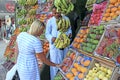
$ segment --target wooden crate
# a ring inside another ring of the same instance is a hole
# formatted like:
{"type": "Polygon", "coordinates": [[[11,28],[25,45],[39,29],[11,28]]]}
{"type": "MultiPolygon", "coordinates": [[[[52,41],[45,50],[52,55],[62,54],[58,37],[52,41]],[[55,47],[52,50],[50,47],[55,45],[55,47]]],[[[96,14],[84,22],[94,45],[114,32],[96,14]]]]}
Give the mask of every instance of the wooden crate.
{"type": "Polygon", "coordinates": [[[120,80],[120,73],[118,72],[120,72],[120,68],[118,67],[116,67],[112,76],[111,79],[112,80],[120,80]],[[118,78],[119,78],[119,79],[118,79],[118,78]]]}
{"type": "MultiPolygon", "coordinates": [[[[110,69],[112,72],[111,76],[110,76],[109,80],[112,80],[111,78],[112,78],[112,75],[113,75],[115,69],[115,66],[111,64],[110,64],[108,62],[102,61],[98,58],[93,60],[93,62],[91,64],[89,71],[92,70],[95,67],[95,63],[96,63],[100,65],[100,67],[104,67],[107,68],[107,70],[110,69]],[[108,63],[108,64],[107,64],[108,63]],[[109,65],[108,65],[109,64],[109,65]]],[[[95,74],[97,74],[97,72],[95,74]]],[[[87,76],[88,74],[86,75],[87,76]]],[[[101,69],[101,68],[100,68],[101,69]]],[[[99,71],[100,71],[100,70],[99,71]]],[[[88,72],[89,73],[89,72],[88,72]]]]}

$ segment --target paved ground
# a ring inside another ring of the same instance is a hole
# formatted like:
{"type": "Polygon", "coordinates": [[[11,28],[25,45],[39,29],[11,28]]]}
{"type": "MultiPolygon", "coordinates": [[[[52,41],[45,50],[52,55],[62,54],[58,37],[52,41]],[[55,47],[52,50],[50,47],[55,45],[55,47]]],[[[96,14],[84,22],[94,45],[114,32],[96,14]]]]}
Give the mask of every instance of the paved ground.
{"type": "Polygon", "coordinates": [[[0,39],[0,80],[5,80],[6,72],[7,72],[5,68],[1,65],[2,64],[5,62],[6,58],[4,56],[4,52],[6,48],[7,44],[5,41],[1,40],[0,39]]]}

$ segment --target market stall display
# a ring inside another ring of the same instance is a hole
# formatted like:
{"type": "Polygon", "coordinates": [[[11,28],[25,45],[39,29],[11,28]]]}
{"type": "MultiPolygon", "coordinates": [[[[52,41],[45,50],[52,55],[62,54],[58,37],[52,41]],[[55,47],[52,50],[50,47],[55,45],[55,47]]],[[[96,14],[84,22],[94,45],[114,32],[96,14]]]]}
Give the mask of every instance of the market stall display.
{"type": "Polygon", "coordinates": [[[120,1],[118,0],[109,0],[109,3],[106,9],[102,19],[103,23],[106,22],[104,23],[111,21],[109,22],[113,21],[111,22],[116,22],[116,18],[120,15],[120,1]]]}
{"type": "Polygon", "coordinates": [[[99,26],[102,18],[102,16],[106,8],[108,2],[106,1],[103,2],[99,4],[93,4],[93,12],[89,21],[89,24],[87,25],[92,26],[99,26]]]}
{"type": "MultiPolygon", "coordinates": [[[[62,32],[66,32],[70,25],[70,20],[65,19],[61,18],[56,21],[56,22],[58,26],[57,28],[60,32],[57,39],[56,39],[54,44],[57,48],[62,49],[66,48],[64,47],[70,47],[65,58],[64,58],[62,63],[57,74],[54,79],[55,80],[119,80],[120,76],[120,29],[119,18],[117,22],[116,20],[120,15],[120,0],[87,0],[87,1],[86,5],[87,9],[91,11],[93,9],[90,19],[86,25],[81,27],[78,32],[71,45],[69,46],[70,42],[70,40],[67,35],[66,35],[62,32]]],[[[73,11],[74,7],[74,6],[71,0],[56,0],[53,2],[48,2],[40,4],[36,2],[38,1],[36,0],[18,0],[19,9],[17,9],[16,8],[18,21],[16,22],[21,26],[15,30],[14,34],[11,38],[4,55],[6,56],[8,60],[15,61],[14,47],[17,35],[21,32],[27,32],[29,29],[30,24],[36,19],[40,20],[42,22],[46,23],[49,18],[53,16],[52,12],[50,12],[51,5],[54,4],[57,8],[57,10],[62,12],[63,16],[73,11]]],[[[48,58],[49,52],[49,44],[47,40],[45,38],[45,30],[43,34],[39,37],[42,41],[43,47],[43,52],[48,58]]],[[[44,66],[41,60],[38,58],[39,54],[37,55],[36,55],[40,69],[44,66]]]]}
{"type": "MultiPolygon", "coordinates": [[[[95,6],[93,6],[93,12],[90,20],[88,26],[81,27],[73,41],[70,47],[73,51],[74,50],[77,54],[72,62],[71,60],[72,59],[68,57],[64,58],[62,65],[59,72],[64,76],[64,80],[102,80],[119,80],[119,75],[120,75],[119,71],[120,67],[119,68],[120,64],[119,41],[120,43],[119,36],[120,26],[118,22],[113,23],[113,22],[106,23],[104,20],[104,25],[102,19],[103,19],[109,4],[113,4],[111,6],[114,4],[114,6],[120,4],[118,3],[114,3],[120,1],[118,0],[100,0],[95,2],[98,4],[91,4],[95,6]],[[68,62],[70,66],[66,67],[68,64],[68,62]],[[64,62],[64,66],[63,64],[64,62]]],[[[114,13],[116,10],[118,10],[117,13],[120,11],[116,8],[115,11],[113,9],[114,13]]],[[[112,8],[110,9],[114,8],[115,7],[110,7],[112,8]]],[[[118,16],[120,14],[116,15],[118,16]]],[[[110,19],[108,18],[107,18],[105,19],[110,19]]],[[[110,14],[112,15],[111,12],[110,14]]],[[[87,0],[89,1],[91,0],[87,0]]],[[[118,6],[116,7],[118,8],[118,6]]]]}
{"type": "MultiPolygon", "coordinates": [[[[7,46],[6,50],[4,54],[6,58],[7,56],[7,59],[12,61],[13,63],[15,60],[15,56],[14,47],[16,40],[17,35],[21,32],[26,32],[28,31],[31,24],[35,19],[39,19],[37,18],[38,16],[36,13],[37,9],[39,9],[40,5],[37,4],[37,0],[31,0],[33,1],[29,0],[24,1],[26,0],[18,0],[16,11],[16,15],[17,21],[16,20],[17,25],[19,25],[18,29],[17,27],[16,29],[13,36],[11,37],[8,47],[7,46]]],[[[48,57],[49,49],[49,44],[46,40],[44,35],[43,33],[40,37],[41,40],[43,44],[43,50],[44,54],[48,57]]],[[[41,14],[43,19],[44,16],[44,20],[46,16],[46,19],[51,17],[52,15],[51,16],[47,16],[47,14],[41,14]]],[[[50,3],[47,3],[49,4],[45,7],[49,6],[50,9],[50,3]]],[[[38,58],[38,62],[41,63],[43,63],[39,60],[38,58]]],[[[43,22],[41,19],[39,20],[43,22]]],[[[43,5],[44,7],[46,6],[44,5],[43,5]]],[[[46,11],[45,9],[44,11],[46,11]]],[[[41,65],[40,66],[41,68],[41,65]]]]}
{"type": "MultiPolygon", "coordinates": [[[[118,57],[120,53],[119,52],[119,31],[120,29],[118,28],[112,28],[115,26],[111,27],[109,25],[105,32],[105,34],[102,40],[102,41],[97,49],[96,48],[95,54],[98,55],[96,54],[103,56],[105,59],[105,57],[119,62],[119,60],[117,60],[117,55],[118,57]]],[[[116,27],[120,27],[118,26],[116,25],[116,27]]]]}
{"type": "Polygon", "coordinates": [[[72,44],[73,47],[77,49],[80,49],[81,47],[81,45],[84,41],[85,43],[85,40],[88,34],[89,30],[89,28],[85,27],[81,27],[81,28],[78,32],[72,44]]]}
{"type": "Polygon", "coordinates": [[[60,65],[60,69],[64,74],[67,73],[70,69],[70,68],[72,65],[76,56],[77,56],[77,53],[73,50],[69,50],[67,53],[67,54],[63,61],[61,67],[60,65]]]}
{"type": "Polygon", "coordinates": [[[110,80],[113,72],[114,72],[114,67],[107,65],[99,61],[95,60],[93,61],[95,62],[93,62],[91,67],[88,73],[84,79],[85,80],[94,80],[92,79],[96,80],[95,79],[101,80],[99,79],[104,80],[110,80]]]}

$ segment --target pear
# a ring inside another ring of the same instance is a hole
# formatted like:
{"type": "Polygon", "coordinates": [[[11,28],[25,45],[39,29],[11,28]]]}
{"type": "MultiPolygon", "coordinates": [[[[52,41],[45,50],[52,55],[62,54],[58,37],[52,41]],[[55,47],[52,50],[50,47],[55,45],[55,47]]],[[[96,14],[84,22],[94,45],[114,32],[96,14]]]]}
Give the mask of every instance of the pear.
{"type": "Polygon", "coordinates": [[[110,76],[112,74],[112,70],[108,69],[107,72],[110,76]]]}
{"type": "Polygon", "coordinates": [[[94,70],[92,71],[96,73],[98,70],[97,66],[96,68],[95,66],[92,70],[94,70]]]}
{"type": "Polygon", "coordinates": [[[98,79],[101,79],[105,76],[102,74],[101,73],[98,77],[100,78],[98,79]]]}
{"type": "Polygon", "coordinates": [[[95,65],[96,67],[100,67],[99,63],[95,63],[95,65]]]}
{"type": "Polygon", "coordinates": [[[101,80],[110,80],[106,77],[105,77],[101,80]]]}

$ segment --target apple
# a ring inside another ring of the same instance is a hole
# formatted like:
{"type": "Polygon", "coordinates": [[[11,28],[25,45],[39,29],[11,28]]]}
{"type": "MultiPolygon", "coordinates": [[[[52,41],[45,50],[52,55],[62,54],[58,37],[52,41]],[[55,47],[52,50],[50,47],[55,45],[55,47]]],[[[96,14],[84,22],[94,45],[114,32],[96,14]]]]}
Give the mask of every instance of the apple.
{"type": "Polygon", "coordinates": [[[120,55],[118,55],[117,58],[116,58],[118,63],[120,64],[120,55]]]}

